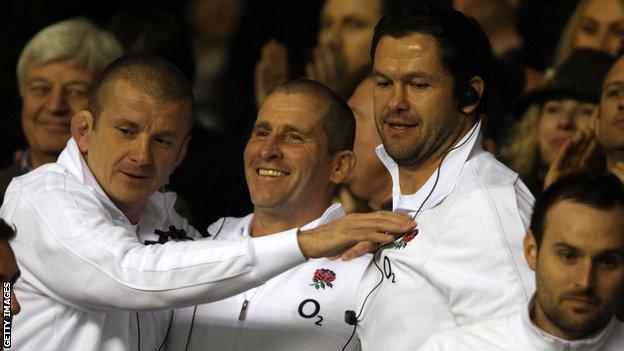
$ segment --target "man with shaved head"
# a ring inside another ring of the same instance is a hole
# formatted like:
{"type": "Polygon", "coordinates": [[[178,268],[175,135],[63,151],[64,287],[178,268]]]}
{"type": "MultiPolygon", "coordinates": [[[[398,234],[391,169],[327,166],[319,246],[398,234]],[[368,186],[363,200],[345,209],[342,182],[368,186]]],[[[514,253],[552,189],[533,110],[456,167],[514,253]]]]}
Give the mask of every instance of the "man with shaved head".
{"type": "Polygon", "coordinates": [[[163,345],[164,336],[156,310],[193,305],[221,299],[257,285],[311,258],[334,255],[360,241],[391,242],[395,236],[384,233],[401,233],[414,225],[404,216],[385,216],[384,223],[372,218],[346,217],[312,230],[301,230],[297,227],[274,235],[231,242],[206,240],[173,210],[175,195],[159,191],[185,156],[193,114],[193,96],[188,83],[181,72],[168,62],[154,56],[134,55],[120,58],[109,65],[95,83],[89,108],[74,115],[71,126],[72,137],[56,163],[46,165],[13,180],[8,188],[0,216],[19,230],[12,244],[22,272],[22,279],[15,287],[22,300],[22,312],[15,320],[13,343],[17,350],[156,350],[163,345]]]}

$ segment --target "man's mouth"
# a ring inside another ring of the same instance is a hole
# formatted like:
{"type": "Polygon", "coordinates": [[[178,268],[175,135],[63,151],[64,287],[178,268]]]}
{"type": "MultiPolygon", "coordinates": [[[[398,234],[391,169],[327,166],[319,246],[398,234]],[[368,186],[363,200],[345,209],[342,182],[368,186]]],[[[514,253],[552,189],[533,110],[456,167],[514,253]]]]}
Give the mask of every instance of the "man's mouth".
{"type": "Polygon", "coordinates": [[[122,171],[120,172],[132,179],[142,180],[147,179],[150,177],[147,175],[145,175],[134,173],[122,171]]]}
{"type": "Polygon", "coordinates": [[[258,168],[255,170],[257,174],[261,176],[276,177],[281,177],[289,175],[290,173],[283,171],[274,169],[262,168],[258,168]]]}

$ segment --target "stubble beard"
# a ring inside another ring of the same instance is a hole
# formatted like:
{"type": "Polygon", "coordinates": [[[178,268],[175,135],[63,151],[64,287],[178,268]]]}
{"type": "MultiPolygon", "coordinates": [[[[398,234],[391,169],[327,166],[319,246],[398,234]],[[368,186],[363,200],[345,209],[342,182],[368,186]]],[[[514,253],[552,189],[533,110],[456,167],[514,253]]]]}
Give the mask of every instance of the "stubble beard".
{"type": "Polygon", "coordinates": [[[441,151],[443,145],[449,143],[451,138],[458,132],[459,127],[455,125],[455,118],[451,117],[446,117],[438,123],[433,124],[426,130],[421,130],[421,138],[414,140],[410,144],[398,145],[382,133],[380,135],[385,149],[388,154],[399,166],[414,168],[429,163],[442,156],[443,152],[452,147],[452,145],[447,146],[441,151]]]}
{"type": "MultiPolygon", "coordinates": [[[[570,314],[574,312],[566,312],[560,307],[563,302],[562,296],[556,297],[557,301],[553,301],[551,294],[548,291],[544,292],[538,287],[538,292],[536,296],[540,307],[546,317],[554,325],[572,339],[577,339],[591,334],[603,328],[609,321],[607,310],[603,310],[591,316],[578,320],[574,320],[570,314]]],[[[592,295],[589,291],[586,295],[592,295]]]]}

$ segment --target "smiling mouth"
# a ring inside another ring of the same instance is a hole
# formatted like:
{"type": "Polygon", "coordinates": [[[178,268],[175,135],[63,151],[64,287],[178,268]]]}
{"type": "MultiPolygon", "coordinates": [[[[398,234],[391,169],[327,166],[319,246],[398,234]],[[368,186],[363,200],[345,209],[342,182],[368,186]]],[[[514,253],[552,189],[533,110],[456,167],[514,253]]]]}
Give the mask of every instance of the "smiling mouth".
{"type": "Polygon", "coordinates": [[[144,180],[149,178],[149,176],[143,175],[139,175],[126,172],[122,171],[121,173],[122,173],[128,177],[132,179],[140,180],[144,180]]]}
{"type": "Polygon", "coordinates": [[[273,169],[263,168],[259,168],[255,170],[257,174],[261,176],[276,177],[281,177],[289,175],[290,173],[283,171],[273,169]]]}

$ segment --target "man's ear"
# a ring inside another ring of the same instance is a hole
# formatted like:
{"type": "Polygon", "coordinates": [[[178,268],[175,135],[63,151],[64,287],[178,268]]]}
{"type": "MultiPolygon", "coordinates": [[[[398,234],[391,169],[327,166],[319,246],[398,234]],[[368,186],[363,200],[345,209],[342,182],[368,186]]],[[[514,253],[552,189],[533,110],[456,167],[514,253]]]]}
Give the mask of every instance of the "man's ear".
{"type": "Polygon", "coordinates": [[[356,162],[356,157],[352,150],[344,150],[336,153],[333,157],[332,167],[330,177],[330,181],[335,184],[339,184],[343,182],[348,176],[352,170],[356,162]]]}
{"type": "Polygon", "coordinates": [[[525,236],[523,241],[524,251],[525,258],[530,268],[534,271],[536,270],[537,262],[538,248],[537,243],[533,234],[531,230],[528,230],[525,236]]]}
{"type": "Polygon", "coordinates": [[[71,120],[71,130],[72,136],[75,140],[82,154],[86,154],[88,151],[89,138],[93,128],[94,124],[94,119],[92,115],[89,111],[84,110],[80,111],[73,116],[71,120]]]}
{"type": "Polygon", "coordinates": [[[469,114],[474,112],[477,108],[477,107],[481,102],[481,98],[485,89],[485,85],[483,80],[480,76],[476,76],[472,78],[468,82],[471,87],[475,90],[477,94],[477,98],[469,104],[461,107],[461,111],[465,114],[469,114]]]}
{"type": "Polygon", "coordinates": [[[190,131],[185,137],[183,141],[180,149],[176,157],[175,166],[173,170],[171,170],[171,173],[181,164],[185,157],[191,137],[190,131]]]}

